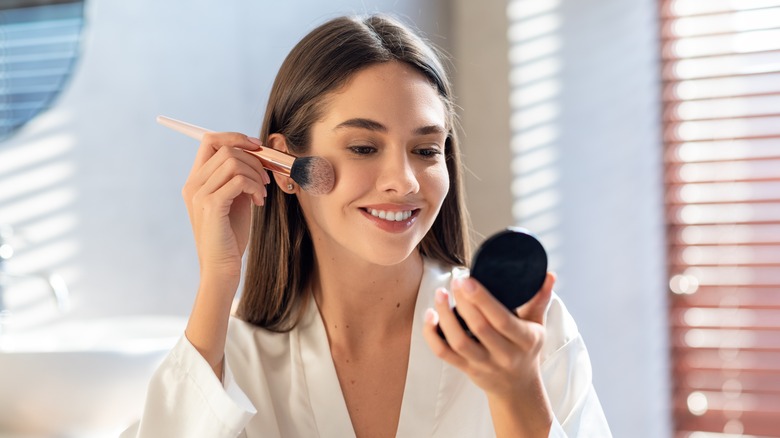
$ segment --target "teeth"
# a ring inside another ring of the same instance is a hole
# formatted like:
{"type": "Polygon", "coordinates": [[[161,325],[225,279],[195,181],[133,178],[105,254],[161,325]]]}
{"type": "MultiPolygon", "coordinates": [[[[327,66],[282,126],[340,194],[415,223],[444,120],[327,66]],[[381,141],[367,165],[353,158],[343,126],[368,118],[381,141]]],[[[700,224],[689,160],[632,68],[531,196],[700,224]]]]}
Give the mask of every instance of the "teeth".
{"type": "Polygon", "coordinates": [[[369,209],[372,216],[378,217],[381,219],[392,221],[403,221],[407,219],[412,216],[412,211],[400,211],[396,212],[379,210],[373,209],[369,209]]]}

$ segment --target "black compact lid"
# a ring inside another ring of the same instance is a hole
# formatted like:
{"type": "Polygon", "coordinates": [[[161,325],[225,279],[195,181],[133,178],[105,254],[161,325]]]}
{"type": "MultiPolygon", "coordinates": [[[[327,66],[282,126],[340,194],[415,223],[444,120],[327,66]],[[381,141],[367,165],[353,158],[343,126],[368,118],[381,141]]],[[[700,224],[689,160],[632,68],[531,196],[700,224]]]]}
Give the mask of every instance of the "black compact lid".
{"type": "Polygon", "coordinates": [[[475,255],[470,274],[489,290],[501,303],[511,310],[515,309],[531,299],[543,285],[546,275],[548,261],[546,251],[540,242],[524,228],[511,227],[495,234],[482,243],[475,255]]]}

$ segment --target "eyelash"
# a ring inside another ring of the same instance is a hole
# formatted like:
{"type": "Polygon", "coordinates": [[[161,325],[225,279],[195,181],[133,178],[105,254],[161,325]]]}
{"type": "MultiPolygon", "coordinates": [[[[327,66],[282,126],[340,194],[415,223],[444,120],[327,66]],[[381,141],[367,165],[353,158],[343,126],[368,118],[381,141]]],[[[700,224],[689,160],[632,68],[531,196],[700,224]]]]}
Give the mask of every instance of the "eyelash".
{"type": "Polygon", "coordinates": [[[424,158],[429,159],[433,159],[440,155],[442,155],[442,151],[440,149],[436,148],[422,148],[414,150],[416,153],[424,158]]]}
{"type": "MultiPolygon", "coordinates": [[[[425,159],[433,159],[442,154],[442,152],[440,149],[431,147],[432,148],[419,148],[414,150],[414,153],[420,156],[425,159]]],[[[377,152],[377,148],[373,146],[364,145],[366,146],[350,146],[348,149],[356,155],[361,156],[365,156],[373,154],[377,152]]]]}
{"type": "Polygon", "coordinates": [[[363,145],[365,146],[350,146],[348,149],[355,154],[358,155],[364,156],[365,155],[369,155],[373,153],[376,153],[377,149],[373,146],[363,145]]]}

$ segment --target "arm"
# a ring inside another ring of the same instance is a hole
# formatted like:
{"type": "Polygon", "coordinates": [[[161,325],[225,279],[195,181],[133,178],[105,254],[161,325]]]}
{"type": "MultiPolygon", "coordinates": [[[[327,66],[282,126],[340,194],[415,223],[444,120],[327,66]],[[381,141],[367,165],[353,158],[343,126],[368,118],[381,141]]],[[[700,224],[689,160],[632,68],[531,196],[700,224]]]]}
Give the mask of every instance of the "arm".
{"type": "Polygon", "coordinates": [[[182,192],[188,211],[197,248],[200,267],[200,284],[184,336],[157,370],[150,382],[143,414],[139,424],[125,431],[123,437],[191,436],[235,437],[255,414],[254,408],[244,394],[236,388],[224,359],[224,355],[231,305],[240,279],[242,255],[248,243],[252,204],[263,205],[266,193],[265,186],[270,180],[259,161],[240,149],[256,149],[260,141],[235,133],[209,133],[204,136],[193,166],[182,192]]]}
{"type": "Polygon", "coordinates": [[[248,243],[252,204],[263,205],[266,193],[265,185],[271,180],[258,159],[239,149],[258,149],[259,140],[235,133],[209,133],[204,136],[193,167],[182,192],[190,218],[198,252],[201,282],[185,333],[187,338],[213,369],[216,375],[221,378],[226,334],[231,305],[240,279],[241,269],[241,259],[248,243]]]}
{"type": "Polygon", "coordinates": [[[486,393],[494,427],[498,437],[589,437],[610,438],[611,433],[592,384],[591,366],[587,351],[573,319],[558,298],[551,300],[554,277],[548,274],[545,284],[535,297],[517,310],[517,319],[476,282],[467,289],[470,279],[465,282],[453,281],[452,290],[458,300],[458,311],[481,343],[475,342],[465,335],[450,309],[446,290],[437,291],[436,310],[429,309],[424,334],[430,346],[436,355],[463,371],[486,393]],[[444,342],[436,333],[438,322],[450,343],[444,342]]]}

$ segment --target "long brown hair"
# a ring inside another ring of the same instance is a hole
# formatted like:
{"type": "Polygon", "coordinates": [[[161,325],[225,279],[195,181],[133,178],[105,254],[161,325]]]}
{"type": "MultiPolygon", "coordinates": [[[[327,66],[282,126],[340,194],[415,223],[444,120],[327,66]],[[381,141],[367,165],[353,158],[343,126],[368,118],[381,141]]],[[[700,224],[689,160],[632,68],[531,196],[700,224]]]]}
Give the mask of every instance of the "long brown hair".
{"type": "MultiPolygon", "coordinates": [[[[468,252],[467,217],[464,205],[461,172],[461,162],[456,133],[456,120],[450,84],[438,54],[434,48],[402,23],[390,17],[377,15],[362,18],[340,17],[324,23],[305,36],[291,51],[280,68],[271,91],[260,136],[265,143],[272,132],[285,135],[289,152],[295,155],[305,155],[309,147],[311,126],[321,118],[326,95],[341,88],[355,72],[374,64],[391,61],[405,62],[422,73],[436,88],[446,107],[449,133],[445,146],[445,155],[450,181],[450,187],[437,217],[418,247],[423,255],[450,265],[466,265],[468,252]]],[[[313,245],[297,197],[284,194],[272,177],[264,207],[254,207],[244,288],[238,310],[238,316],[246,321],[273,331],[288,331],[298,322],[305,300],[305,287],[314,267],[313,245]]]]}

